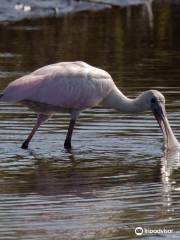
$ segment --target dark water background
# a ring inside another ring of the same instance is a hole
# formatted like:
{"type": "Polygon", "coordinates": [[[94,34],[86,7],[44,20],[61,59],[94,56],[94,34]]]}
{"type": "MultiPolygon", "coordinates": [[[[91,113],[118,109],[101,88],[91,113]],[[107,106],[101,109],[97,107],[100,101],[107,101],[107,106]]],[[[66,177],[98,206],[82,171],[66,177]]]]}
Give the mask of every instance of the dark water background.
{"type": "MultiPolygon", "coordinates": [[[[15,104],[1,103],[0,112],[0,240],[17,240],[22,239],[35,240],[106,239],[110,240],[129,239],[137,239],[134,230],[137,226],[149,229],[173,229],[173,234],[144,234],[142,239],[179,239],[180,233],[180,172],[178,165],[179,156],[175,155],[163,159],[162,137],[156,122],[150,112],[134,116],[125,114],[120,114],[112,110],[100,109],[90,109],[82,113],[75,130],[73,138],[73,150],[71,154],[62,149],[68,122],[68,115],[64,114],[56,115],[40,128],[27,151],[20,148],[21,143],[26,137],[32,127],[36,117],[34,113],[25,108],[15,104]]],[[[152,9],[144,5],[140,5],[123,8],[109,8],[101,11],[76,13],[57,18],[53,17],[38,19],[28,19],[17,22],[3,22],[0,26],[0,91],[13,80],[41,66],[60,61],[82,60],[110,72],[119,88],[128,96],[135,97],[142,91],[154,88],[160,90],[166,97],[168,117],[175,134],[180,140],[180,4],[176,1],[153,1],[152,9]]]]}

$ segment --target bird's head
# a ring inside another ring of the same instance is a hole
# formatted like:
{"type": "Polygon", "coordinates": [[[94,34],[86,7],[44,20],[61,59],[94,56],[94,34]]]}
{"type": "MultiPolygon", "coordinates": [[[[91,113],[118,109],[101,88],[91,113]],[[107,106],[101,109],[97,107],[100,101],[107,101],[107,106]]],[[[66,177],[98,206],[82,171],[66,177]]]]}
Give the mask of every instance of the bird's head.
{"type": "Polygon", "coordinates": [[[156,90],[151,90],[144,92],[144,93],[142,97],[144,98],[144,108],[148,110],[151,110],[155,117],[160,127],[164,137],[165,146],[168,148],[179,147],[179,144],[174,135],[171,128],[167,118],[165,107],[165,98],[163,95],[163,94],[156,90]]]}
{"type": "Polygon", "coordinates": [[[140,95],[140,99],[138,99],[142,102],[140,103],[144,103],[144,107],[143,105],[144,110],[152,110],[153,112],[154,106],[160,105],[158,106],[160,106],[164,108],[165,108],[165,98],[162,93],[156,90],[149,90],[144,92],[140,95]]]}

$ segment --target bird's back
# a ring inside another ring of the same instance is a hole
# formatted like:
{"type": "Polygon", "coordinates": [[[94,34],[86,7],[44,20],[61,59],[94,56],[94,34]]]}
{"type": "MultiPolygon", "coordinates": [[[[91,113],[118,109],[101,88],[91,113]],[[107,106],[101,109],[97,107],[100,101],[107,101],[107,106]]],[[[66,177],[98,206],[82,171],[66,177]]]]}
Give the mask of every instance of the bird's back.
{"type": "Polygon", "coordinates": [[[114,83],[111,77],[108,73],[103,70],[93,67],[83,62],[62,62],[43,67],[33,72],[10,83],[4,91],[0,101],[20,102],[26,100],[28,100],[62,107],[63,108],[75,109],[79,110],[94,106],[101,102],[109,93],[113,87],[114,83]]]}

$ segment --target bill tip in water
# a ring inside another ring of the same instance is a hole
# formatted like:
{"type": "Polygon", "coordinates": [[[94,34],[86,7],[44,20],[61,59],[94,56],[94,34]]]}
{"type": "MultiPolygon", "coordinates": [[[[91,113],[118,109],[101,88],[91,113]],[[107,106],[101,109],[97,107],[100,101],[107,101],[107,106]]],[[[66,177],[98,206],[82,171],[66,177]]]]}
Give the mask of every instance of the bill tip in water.
{"type": "Polygon", "coordinates": [[[171,133],[170,131],[167,136],[164,140],[165,149],[172,150],[180,149],[180,144],[179,142],[172,131],[171,129],[171,133]]]}

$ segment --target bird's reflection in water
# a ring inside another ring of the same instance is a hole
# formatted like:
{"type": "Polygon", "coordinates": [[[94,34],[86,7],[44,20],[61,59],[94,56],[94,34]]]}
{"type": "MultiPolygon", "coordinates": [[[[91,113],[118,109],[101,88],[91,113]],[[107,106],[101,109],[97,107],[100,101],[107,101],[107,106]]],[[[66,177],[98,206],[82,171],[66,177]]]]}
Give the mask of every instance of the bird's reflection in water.
{"type": "Polygon", "coordinates": [[[36,153],[35,151],[29,150],[29,152],[35,160],[35,167],[33,183],[31,186],[33,192],[37,193],[41,195],[53,196],[58,195],[70,195],[78,197],[93,197],[93,193],[94,185],[89,183],[92,183],[97,176],[93,175],[93,171],[88,172],[86,168],[81,168],[79,160],[75,158],[73,150],[66,150],[63,155],[63,159],[57,158],[46,159],[42,156],[36,153]]]}
{"type": "Polygon", "coordinates": [[[145,12],[144,14],[147,15],[150,28],[153,28],[154,26],[154,22],[153,24],[154,19],[152,7],[152,4],[154,0],[144,0],[143,3],[144,8],[145,12]]]}
{"type": "Polygon", "coordinates": [[[69,159],[73,165],[76,165],[76,161],[74,153],[72,149],[68,149],[64,150],[67,151],[65,152],[69,154],[68,158],[69,156],[69,159]]]}
{"type": "Polygon", "coordinates": [[[172,205],[172,191],[174,190],[176,183],[177,182],[172,179],[173,171],[179,168],[180,166],[180,149],[178,148],[170,151],[165,150],[164,155],[161,159],[161,175],[163,187],[163,204],[166,212],[169,212],[174,211],[172,205]]]}

